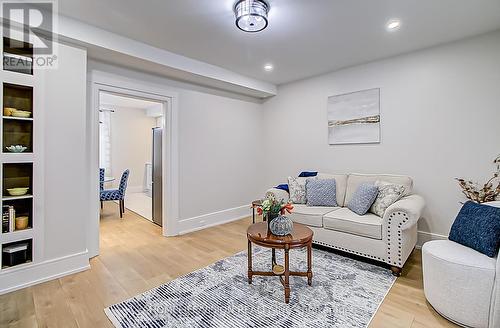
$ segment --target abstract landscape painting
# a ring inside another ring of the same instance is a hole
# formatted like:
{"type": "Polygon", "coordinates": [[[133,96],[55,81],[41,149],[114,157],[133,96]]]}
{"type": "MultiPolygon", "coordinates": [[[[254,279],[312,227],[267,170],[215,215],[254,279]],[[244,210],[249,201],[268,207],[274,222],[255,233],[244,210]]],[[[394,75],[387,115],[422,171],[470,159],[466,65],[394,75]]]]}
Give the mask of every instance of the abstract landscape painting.
{"type": "Polygon", "coordinates": [[[376,143],[380,143],[380,89],[375,89],[365,90],[342,95],[332,96],[328,98],[328,136],[330,145],[343,144],[376,143]]]}

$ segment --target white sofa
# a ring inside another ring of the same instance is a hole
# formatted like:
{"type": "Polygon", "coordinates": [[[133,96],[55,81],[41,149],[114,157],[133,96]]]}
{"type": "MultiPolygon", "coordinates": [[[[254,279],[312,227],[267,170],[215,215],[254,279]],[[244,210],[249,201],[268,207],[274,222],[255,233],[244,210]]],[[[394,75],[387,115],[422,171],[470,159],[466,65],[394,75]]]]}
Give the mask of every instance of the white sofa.
{"type": "MultiPolygon", "coordinates": [[[[294,204],[294,209],[290,217],[293,221],[309,226],[314,232],[313,243],[336,249],[387,263],[395,275],[400,275],[403,266],[417,243],[417,224],[425,203],[422,197],[412,193],[413,182],[410,177],[395,175],[365,174],[332,174],[318,173],[317,179],[336,179],[336,195],[338,207],[328,207],[308,206],[304,204],[294,204]],[[374,182],[378,180],[400,184],[405,186],[405,192],[404,197],[390,206],[382,218],[370,212],[362,216],[357,215],[346,207],[359,185],[364,182],[374,182]]],[[[272,188],[267,191],[266,195],[270,193],[277,199],[289,200],[289,193],[280,189],[272,188]]]]}
{"type": "MultiPolygon", "coordinates": [[[[424,290],[426,298],[436,311],[448,319],[464,327],[487,328],[500,328],[500,257],[491,258],[472,249],[449,240],[437,240],[425,243],[422,248],[423,273],[424,277],[424,290]]],[[[500,201],[488,203],[488,205],[500,207],[500,201]]]]}

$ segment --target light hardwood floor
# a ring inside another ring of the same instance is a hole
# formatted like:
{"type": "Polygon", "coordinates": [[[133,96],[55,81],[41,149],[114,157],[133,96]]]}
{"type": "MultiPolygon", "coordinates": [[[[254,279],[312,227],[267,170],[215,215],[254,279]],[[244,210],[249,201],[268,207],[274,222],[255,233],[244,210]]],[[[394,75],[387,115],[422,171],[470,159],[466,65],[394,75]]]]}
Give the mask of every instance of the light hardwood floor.
{"type": "MultiPolygon", "coordinates": [[[[101,255],[91,260],[91,270],[58,279],[0,296],[0,327],[112,327],[103,311],[105,307],[138,294],[182,275],[210,264],[220,259],[246,249],[246,230],[252,218],[241,220],[178,237],[166,238],[160,236],[160,228],[128,211],[122,220],[118,218],[116,204],[106,204],[101,217],[101,255]]],[[[422,288],[421,256],[419,251],[415,251],[405,268],[402,277],[398,278],[372,321],[370,327],[454,327],[454,325],[442,318],[426,303],[422,288]]]]}

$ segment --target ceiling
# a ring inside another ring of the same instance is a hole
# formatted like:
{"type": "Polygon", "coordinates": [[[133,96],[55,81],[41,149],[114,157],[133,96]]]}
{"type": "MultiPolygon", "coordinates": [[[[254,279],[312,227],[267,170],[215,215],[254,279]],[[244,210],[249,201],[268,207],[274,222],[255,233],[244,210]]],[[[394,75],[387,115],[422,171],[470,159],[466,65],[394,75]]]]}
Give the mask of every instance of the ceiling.
{"type": "Polygon", "coordinates": [[[112,32],[185,56],[219,66],[250,77],[277,84],[281,84],[350,66],[420,49],[495,30],[500,29],[500,0],[293,0],[270,0],[269,26],[266,30],[254,34],[241,32],[234,24],[233,0],[64,0],[59,2],[59,13],[112,32]],[[394,17],[402,21],[401,29],[394,32],[386,32],[385,23],[394,17]],[[267,63],[274,64],[274,72],[264,72],[263,66],[267,63]]]}

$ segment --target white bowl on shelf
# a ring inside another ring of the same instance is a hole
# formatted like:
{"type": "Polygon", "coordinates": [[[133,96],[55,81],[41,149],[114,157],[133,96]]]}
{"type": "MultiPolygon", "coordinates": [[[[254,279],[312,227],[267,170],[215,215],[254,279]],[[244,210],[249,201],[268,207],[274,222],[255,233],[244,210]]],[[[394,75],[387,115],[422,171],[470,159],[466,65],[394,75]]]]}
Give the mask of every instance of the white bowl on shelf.
{"type": "Polygon", "coordinates": [[[20,153],[24,152],[27,148],[27,147],[20,145],[12,145],[5,148],[10,152],[16,153],[20,153]]]}
{"type": "Polygon", "coordinates": [[[27,111],[20,110],[16,110],[12,112],[12,116],[14,117],[25,118],[29,118],[31,116],[31,112],[27,111]]]}

